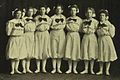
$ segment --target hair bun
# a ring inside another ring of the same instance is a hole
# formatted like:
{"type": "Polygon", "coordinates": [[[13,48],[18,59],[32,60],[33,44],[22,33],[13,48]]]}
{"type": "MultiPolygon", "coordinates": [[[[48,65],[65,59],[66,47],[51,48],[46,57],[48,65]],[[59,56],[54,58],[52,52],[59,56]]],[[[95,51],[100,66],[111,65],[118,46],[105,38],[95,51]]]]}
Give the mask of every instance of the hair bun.
{"type": "Polygon", "coordinates": [[[26,9],[24,8],[23,7],[22,12],[26,12],[26,9]]]}
{"type": "Polygon", "coordinates": [[[77,12],[78,13],[79,13],[79,9],[77,5],[75,4],[71,5],[68,6],[69,9],[74,8],[76,8],[77,12]]]}
{"type": "Polygon", "coordinates": [[[53,6],[53,10],[55,10],[59,5],[63,10],[63,5],[59,3],[53,6]]]}
{"type": "Polygon", "coordinates": [[[16,9],[12,11],[12,15],[13,17],[15,13],[18,9],[19,8],[14,8],[16,9]]]}
{"type": "Polygon", "coordinates": [[[109,16],[109,13],[107,9],[101,9],[99,12],[99,14],[103,13],[107,16],[109,16]]]}
{"type": "Polygon", "coordinates": [[[93,13],[92,17],[96,17],[96,15],[97,14],[93,13]]]}
{"type": "Polygon", "coordinates": [[[50,11],[51,10],[50,7],[47,7],[46,11],[47,15],[50,11]]]}

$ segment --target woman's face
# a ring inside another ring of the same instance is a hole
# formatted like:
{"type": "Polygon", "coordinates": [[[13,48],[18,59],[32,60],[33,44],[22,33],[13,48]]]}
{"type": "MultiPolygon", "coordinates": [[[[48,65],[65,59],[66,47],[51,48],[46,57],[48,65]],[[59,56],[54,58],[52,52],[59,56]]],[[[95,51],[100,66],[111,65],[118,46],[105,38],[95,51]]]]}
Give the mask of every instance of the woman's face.
{"type": "Polygon", "coordinates": [[[93,17],[93,13],[91,9],[90,11],[89,8],[86,13],[86,17],[91,18],[93,17]]]}
{"type": "Polygon", "coordinates": [[[77,9],[75,8],[71,8],[71,11],[70,12],[72,16],[75,16],[77,12],[77,9]]]}
{"type": "Polygon", "coordinates": [[[21,11],[17,11],[15,15],[16,18],[19,19],[21,18],[22,12],[21,11]]]}
{"type": "Polygon", "coordinates": [[[101,21],[105,21],[106,20],[106,16],[105,13],[100,13],[100,19],[101,21]]]}
{"type": "Polygon", "coordinates": [[[40,10],[40,14],[45,14],[46,12],[46,8],[45,7],[41,7],[40,10]]]}
{"type": "Polygon", "coordinates": [[[61,6],[57,6],[56,10],[56,14],[61,14],[63,11],[61,6]]]}
{"type": "Polygon", "coordinates": [[[29,9],[27,15],[30,17],[34,16],[33,15],[33,9],[29,9]]]}

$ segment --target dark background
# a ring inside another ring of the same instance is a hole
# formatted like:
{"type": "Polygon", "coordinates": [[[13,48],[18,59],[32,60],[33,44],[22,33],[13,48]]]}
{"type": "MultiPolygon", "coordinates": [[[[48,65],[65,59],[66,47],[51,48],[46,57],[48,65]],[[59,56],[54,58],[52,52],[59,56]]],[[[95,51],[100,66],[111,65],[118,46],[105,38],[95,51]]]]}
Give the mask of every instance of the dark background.
{"type": "MultiPolygon", "coordinates": [[[[5,27],[6,27],[5,25],[8,20],[11,19],[11,11],[15,9],[16,7],[21,8],[26,8],[30,6],[34,7],[38,7],[41,4],[45,3],[51,8],[58,3],[62,3],[64,7],[64,12],[63,14],[67,17],[69,16],[67,6],[70,4],[77,4],[79,6],[80,12],[78,15],[79,16],[82,18],[84,18],[85,9],[88,7],[93,7],[96,11],[97,15],[98,13],[98,11],[103,8],[108,10],[110,14],[110,18],[109,20],[115,25],[116,29],[116,34],[114,38],[113,39],[117,53],[118,57],[118,60],[114,61],[112,64],[111,69],[111,73],[114,75],[118,75],[120,71],[120,58],[119,60],[120,54],[119,55],[120,49],[120,36],[119,38],[120,31],[120,27],[119,29],[120,23],[120,1],[118,0],[0,0],[0,73],[8,73],[10,70],[10,63],[7,59],[6,61],[5,52],[6,46],[8,38],[6,35],[5,27]]],[[[52,69],[51,60],[49,59],[47,63],[47,69],[49,73],[52,69]]],[[[68,67],[66,66],[67,62],[65,61],[63,61],[62,64],[62,71],[64,72],[66,71],[68,67]]],[[[78,71],[82,71],[83,69],[83,65],[84,65],[82,61],[80,61],[78,65],[78,71]]],[[[32,60],[31,67],[31,68],[34,72],[35,68],[35,60],[32,60]]],[[[96,63],[95,66],[95,72],[99,71],[98,70],[98,63],[96,63]]],[[[51,16],[53,13],[53,11],[51,11],[49,15],[51,16]]],[[[20,70],[22,70],[21,65],[20,66],[20,70]]],[[[97,18],[98,20],[98,17],[97,18]]]]}

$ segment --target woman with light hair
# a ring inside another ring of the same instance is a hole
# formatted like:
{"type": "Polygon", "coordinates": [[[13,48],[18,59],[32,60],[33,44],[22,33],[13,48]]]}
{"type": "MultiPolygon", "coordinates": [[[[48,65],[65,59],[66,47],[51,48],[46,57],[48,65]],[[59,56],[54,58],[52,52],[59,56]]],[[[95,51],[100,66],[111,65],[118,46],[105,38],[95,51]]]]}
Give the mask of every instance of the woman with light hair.
{"type": "Polygon", "coordinates": [[[93,70],[94,66],[94,60],[96,60],[98,55],[98,47],[97,38],[95,34],[95,33],[97,29],[98,21],[92,17],[95,17],[95,12],[94,8],[88,7],[85,14],[86,18],[86,19],[83,20],[82,29],[82,31],[84,34],[81,45],[81,60],[84,60],[85,66],[85,70],[80,73],[83,74],[88,73],[89,61],[90,63],[90,70],[91,74],[95,74],[93,70]]]}

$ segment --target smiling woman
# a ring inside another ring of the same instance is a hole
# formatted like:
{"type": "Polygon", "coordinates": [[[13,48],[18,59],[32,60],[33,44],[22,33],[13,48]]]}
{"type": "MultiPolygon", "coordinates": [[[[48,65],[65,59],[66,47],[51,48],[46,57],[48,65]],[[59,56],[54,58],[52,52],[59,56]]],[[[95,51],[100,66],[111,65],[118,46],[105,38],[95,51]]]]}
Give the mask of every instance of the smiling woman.
{"type": "MultiPolygon", "coordinates": [[[[70,16],[70,12],[68,8],[68,5],[77,4],[79,9],[79,13],[77,13],[77,17],[78,16],[82,18],[87,18],[91,15],[87,13],[85,15],[86,9],[86,8],[91,7],[95,9],[96,13],[96,19],[99,21],[98,15],[97,15],[100,9],[106,9],[109,11],[110,15],[109,19],[111,22],[111,23],[115,25],[116,33],[115,38],[114,36],[113,40],[115,47],[118,58],[119,56],[120,58],[120,53],[119,55],[120,49],[120,39],[119,35],[120,31],[118,30],[120,30],[119,25],[120,27],[120,17],[118,11],[120,11],[120,7],[119,2],[120,4],[119,0],[113,1],[115,0],[0,0],[0,37],[0,63],[1,67],[0,72],[8,72],[10,69],[9,63],[10,64],[8,60],[6,60],[6,47],[8,40],[11,37],[7,37],[6,32],[6,23],[7,21],[12,19],[13,18],[12,13],[13,10],[17,8],[21,8],[22,9],[32,7],[33,7],[35,12],[39,7],[39,6],[45,3],[49,6],[51,11],[47,14],[48,16],[52,16],[55,12],[60,12],[54,9],[53,10],[53,6],[59,3],[63,5],[63,7],[62,14],[66,17],[70,16]]],[[[68,65],[66,68],[66,61],[65,61],[60,58],[65,58],[64,57],[65,55],[61,53],[62,55],[56,55],[54,54],[46,57],[50,57],[53,58],[53,67],[54,68],[56,68],[56,65],[58,61],[58,66],[59,69],[61,65],[61,71],[58,69],[58,72],[59,72],[63,71],[64,72],[68,69],[68,65]],[[59,61],[57,58],[59,58],[61,59],[59,61]],[[55,64],[55,61],[58,60],[57,62],[55,64]],[[62,64],[61,62],[62,61],[62,64]]],[[[120,62],[119,58],[112,64],[111,70],[111,74],[117,74],[119,71],[119,66],[120,66],[119,62],[120,62]]],[[[45,71],[45,65],[46,63],[46,69],[47,69],[49,73],[52,69],[51,58],[49,61],[48,59],[47,65],[45,60],[44,62],[43,60],[44,64],[43,63],[44,68],[43,71],[45,71]]],[[[53,24],[61,23],[65,21],[63,15],[62,18],[60,18],[57,16],[54,18],[58,17],[57,19],[51,18],[54,20],[53,24]]],[[[61,39],[63,42],[64,38],[63,36],[65,35],[64,33],[60,31],[60,34],[57,33],[59,32],[54,33],[55,38],[53,36],[50,38],[52,42],[53,37],[56,40],[56,35],[62,35],[63,35],[61,39]]],[[[33,72],[36,69],[35,64],[35,62],[33,58],[30,68],[33,72]]],[[[79,72],[83,70],[83,64],[80,64],[78,63],[77,71],[79,72]]],[[[38,19],[39,22],[45,22],[49,20],[43,17],[38,19]]],[[[98,71],[98,66],[95,61],[94,73],[98,71]]],[[[28,22],[27,23],[31,22],[32,22],[36,21],[34,20],[30,17],[28,21],[28,19],[24,19],[28,22]]],[[[31,10],[29,10],[27,15],[28,17],[32,15],[31,10]]],[[[85,31],[84,33],[83,31],[80,36],[81,36],[82,40],[85,36],[83,36],[83,34],[86,35],[85,31]]],[[[38,37],[37,35],[41,32],[36,32],[36,40],[38,37]]],[[[41,14],[39,15],[41,15],[45,12],[42,10],[40,12],[41,14]]],[[[98,37],[94,36],[94,38],[89,38],[96,40],[96,39],[98,37]]],[[[84,59],[86,60],[85,56],[83,56],[84,54],[82,56],[83,61],[84,59]]],[[[16,16],[17,17],[19,17],[20,16],[18,12],[16,16]]],[[[52,36],[52,26],[50,30],[51,32],[50,36],[51,34],[52,36]]],[[[86,22],[88,22],[84,24],[86,24],[90,23],[92,22],[84,21],[86,22]]],[[[92,47],[94,46],[96,42],[95,40],[95,43],[90,45],[92,45],[92,47]]],[[[21,64],[19,70],[22,71],[21,64]]],[[[72,11],[71,12],[74,16],[74,11],[72,11]]],[[[84,43],[85,41],[86,40],[85,38],[82,42],[84,43]]],[[[20,26],[22,24],[16,24],[16,25],[20,26]]],[[[41,45],[39,46],[41,50],[41,46],[43,46],[45,45],[41,45]]],[[[38,67],[40,66],[39,63],[40,62],[36,62],[38,63],[38,67]]],[[[75,20],[76,19],[72,19],[73,23],[75,20]]],[[[53,68],[53,71],[53,73],[56,72],[53,68]]],[[[65,29],[65,34],[67,31],[65,27],[65,29]]],[[[27,46],[29,46],[28,42],[24,44],[28,44],[27,46]]],[[[87,60],[90,60],[91,58],[87,58],[87,60]]],[[[56,41],[55,44],[55,46],[58,42],[56,41]]],[[[95,58],[93,56],[92,59],[97,59],[95,58]]],[[[89,10],[88,12],[92,11],[93,10],[89,10]]],[[[85,46],[87,45],[83,44],[81,44],[85,46]]],[[[29,61],[31,58],[28,60],[28,64],[29,62],[29,61]]],[[[44,33],[46,34],[42,34],[45,35],[48,33],[44,33]]],[[[41,24],[38,26],[42,26],[41,24]]],[[[46,47],[48,47],[47,45],[46,43],[46,47]]],[[[56,47],[54,49],[58,50],[56,48],[56,47]]],[[[40,59],[36,57],[36,59],[40,59]]],[[[33,17],[36,16],[35,14],[33,17]]],[[[28,27],[25,28],[29,29],[28,27]]],[[[85,47],[83,50],[86,49],[85,47]]],[[[34,25],[32,23],[30,24],[34,25]]],[[[44,37],[42,35],[40,36],[44,37]]],[[[40,40],[42,39],[40,38],[39,38],[40,40]]],[[[70,45],[72,43],[71,41],[70,45]]],[[[91,48],[92,50],[94,49],[92,48],[91,48]]],[[[95,48],[94,48],[95,50],[97,49],[95,48]]],[[[82,61],[79,62],[82,63],[82,61]]],[[[75,69],[74,72],[76,72],[75,69]]],[[[49,22],[48,23],[50,26],[49,22]]],[[[48,24],[43,24],[46,25],[48,24]]],[[[72,25],[74,24],[69,24],[72,25]]],[[[59,25],[54,25],[57,26],[59,25]]],[[[29,44],[32,45],[31,43],[29,44]]],[[[44,14],[46,15],[46,13],[44,14]]],[[[16,22],[15,20],[14,22],[16,22]]],[[[60,24],[59,26],[61,26],[60,24]]],[[[55,32],[55,30],[53,31],[55,32]]],[[[74,35],[73,37],[75,37],[74,35]]],[[[30,48],[29,50],[31,50],[30,48]]],[[[68,50],[67,52],[69,52],[68,50]]],[[[44,54],[43,56],[45,56],[44,54]]],[[[89,55],[88,57],[90,57],[89,55]]],[[[29,67],[29,63],[28,65],[29,67]]],[[[33,30],[33,27],[32,28],[33,30]]],[[[43,31],[43,28],[42,29],[43,31]]],[[[88,37],[88,34],[87,36],[88,37]]],[[[47,38],[48,40],[48,37],[47,38]]],[[[57,38],[58,40],[58,37],[57,38]]],[[[36,44],[37,46],[37,43],[36,44]]],[[[18,51],[17,52],[18,54],[18,51]]]]}

